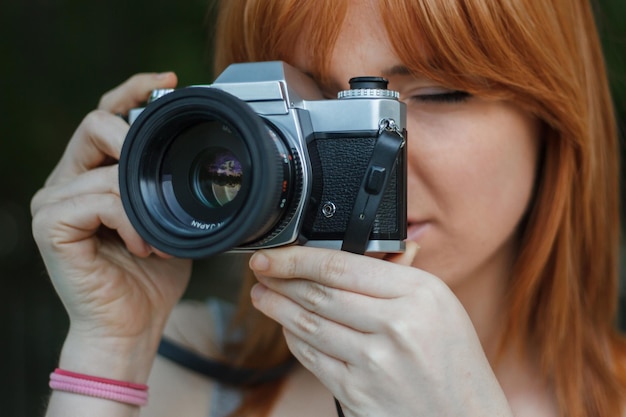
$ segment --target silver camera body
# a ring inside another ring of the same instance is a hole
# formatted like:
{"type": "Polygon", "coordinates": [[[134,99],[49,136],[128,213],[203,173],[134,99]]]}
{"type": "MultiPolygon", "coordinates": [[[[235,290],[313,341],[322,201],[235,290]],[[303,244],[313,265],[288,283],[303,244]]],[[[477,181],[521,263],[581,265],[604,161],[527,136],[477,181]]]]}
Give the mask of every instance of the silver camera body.
{"type": "MultiPolygon", "coordinates": [[[[406,135],[406,109],[396,92],[387,89],[385,80],[362,76],[335,99],[325,99],[313,79],[282,61],[232,64],[211,85],[200,85],[174,90],[155,90],[146,108],[133,109],[128,116],[131,126],[120,160],[120,187],[124,206],[131,222],[146,241],[165,252],[181,257],[200,258],[227,251],[244,251],[294,244],[340,249],[355,209],[361,188],[380,187],[380,172],[372,171],[371,161],[380,133],[391,129],[401,135],[406,135]],[[270,144],[259,150],[258,141],[270,144]]],[[[384,172],[386,189],[377,191],[381,201],[372,224],[366,252],[403,252],[406,233],[406,147],[401,147],[393,165],[393,172],[384,172]]]]}

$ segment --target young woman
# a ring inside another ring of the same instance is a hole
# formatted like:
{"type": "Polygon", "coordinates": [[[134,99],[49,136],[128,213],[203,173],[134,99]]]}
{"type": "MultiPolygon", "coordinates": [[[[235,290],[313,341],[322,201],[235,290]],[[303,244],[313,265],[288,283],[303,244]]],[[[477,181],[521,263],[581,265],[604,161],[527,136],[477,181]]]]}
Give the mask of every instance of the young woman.
{"type": "MultiPolygon", "coordinates": [[[[570,2],[397,0],[337,1],[230,0],[222,2],[217,22],[216,71],[240,61],[284,60],[312,76],[329,99],[355,75],[384,75],[408,108],[408,251],[382,260],[336,251],[295,246],[256,252],[249,261],[255,278],[244,292],[235,317],[243,328],[243,338],[232,346],[221,337],[222,321],[213,306],[182,305],[172,312],[187,283],[191,262],[172,258],[149,247],[132,228],[120,204],[115,164],[128,126],[116,115],[141,104],[151,89],[176,86],[174,73],[137,75],[103,97],[97,110],[87,115],[43,189],[33,199],[33,230],[51,277],[72,321],[58,366],[84,380],[108,378],[109,385],[150,383],[150,402],[140,415],[336,416],[334,396],[347,416],[623,416],[626,379],[624,343],[614,326],[617,292],[618,209],[616,128],[601,53],[589,4],[584,0],[570,2]],[[226,359],[239,368],[273,369],[295,358],[298,362],[279,380],[239,389],[225,386],[155,355],[169,316],[166,336],[203,356],[226,359]]],[[[131,416],[141,412],[134,404],[54,390],[47,415],[131,416]]]]}

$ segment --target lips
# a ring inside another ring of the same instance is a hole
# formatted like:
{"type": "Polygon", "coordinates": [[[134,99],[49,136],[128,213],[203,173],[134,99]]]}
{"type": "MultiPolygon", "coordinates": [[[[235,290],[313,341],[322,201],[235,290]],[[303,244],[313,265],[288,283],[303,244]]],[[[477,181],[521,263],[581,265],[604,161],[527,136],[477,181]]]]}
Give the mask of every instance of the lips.
{"type": "Polygon", "coordinates": [[[409,221],[407,229],[407,240],[418,242],[428,227],[429,223],[424,221],[409,221]]]}

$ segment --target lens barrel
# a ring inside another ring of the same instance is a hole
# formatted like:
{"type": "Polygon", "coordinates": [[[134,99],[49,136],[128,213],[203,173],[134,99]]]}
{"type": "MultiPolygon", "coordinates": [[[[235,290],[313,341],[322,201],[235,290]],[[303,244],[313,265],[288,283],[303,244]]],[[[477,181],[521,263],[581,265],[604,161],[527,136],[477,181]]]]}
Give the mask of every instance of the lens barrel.
{"type": "Polygon", "coordinates": [[[140,235],[152,246],[174,256],[188,258],[202,258],[212,256],[261,238],[270,231],[285,213],[295,172],[290,163],[292,159],[279,133],[252,110],[248,104],[234,96],[219,89],[206,87],[188,87],[168,94],[149,104],[132,124],[125,141],[119,163],[121,199],[130,221],[140,235]]]}

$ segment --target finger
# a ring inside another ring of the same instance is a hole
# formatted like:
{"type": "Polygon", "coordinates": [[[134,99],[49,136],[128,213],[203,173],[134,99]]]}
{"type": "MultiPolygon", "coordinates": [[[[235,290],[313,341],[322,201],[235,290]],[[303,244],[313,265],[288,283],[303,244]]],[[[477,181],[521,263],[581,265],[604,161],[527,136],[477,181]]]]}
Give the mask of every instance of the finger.
{"type": "Polygon", "coordinates": [[[290,246],[276,249],[258,251],[250,258],[250,267],[259,274],[278,278],[305,278],[333,288],[341,289],[379,298],[394,298],[399,297],[406,293],[410,287],[415,285],[415,276],[407,271],[406,267],[381,260],[345,252],[327,249],[313,248],[307,248],[300,246],[290,246]]]}
{"type": "Polygon", "coordinates": [[[341,326],[331,329],[332,323],[325,321],[325,323],[319,322],[315,315],[300,314],[297,306],[282,303],[278,304],[281,300],[279,296],[274,295],[275,308],[271,308],[272,302],[272,296],[269,289],[264,289],[262,284],[257,284],[252,290],[253,304],[262,312],[275,320],[283,326],[283,332],[290,351],[302,365],[314,374],[332,393],[341,397],[345,396],[345,387],[353,385],[347,382],[352,366],[350,361],[363,362],[356,356],[367,343],[362,337],[354,337],[356,333],[348,328],[348,332],[341,332],[341,326]],[[350,362],[344,359],[349,358],[350,362]]]}
{"type": "MultiPolygon", "coordinates": [[[[252,297],[254,306],[283,326],[286,340],[290,350],[301,363],[312,372],[335,394],[338,399],[346,401],[346,404],[354,404],[354,396],[346,396],[347,392],[342,387],[349,387],[348,392],[364,381],[362,376],[375,375],[385,379],[390,365],[397,361],[397,356],[406,352],[406,345],[392,348],[394,341],[385,335],[369,334],[358,332],[310,312],[261,284],[253,288],[252,297]]],[[[410,339],[410,343],[415,344],[415,339],[408,335],[402,335],[406,339],[410,339]]]]}
{"type": "Polygon", "coordinates": [[[324,318],[363,333],[376,332],[385,326],[379,322],[387,316],[381,314],[370,315],[370,311],[384,311],[384,300],[356,293],[325,286],[316,282],[302,279],[293,279],[287,280],[268,277],[257,274],[256,276],[260,283],[271,290],[291,300],[305,309],[324,318]]]}
{"type": "Polygon", "coordinates": [[[144,103],[148,98],[151,91],[155,89],[174,88],[177,83],[176,73],[170,72],[163,73],[150,73],[136,74],[117,87],[104,94],[99,102],[98,109],[107,111],[113,114],[126,114],[133,108],[138,107],[144,103]]]}
{"type": "Polygon", "coordinates": [[[341,392],[346,380],[347,370],[350,366],[342,361],[330,356],[308,344],[285,328],[283,331],[288,348],[294,356],[302,365],[316,376],[331,392],[336,393],[341,392]]]}
{"type": "Polygon", "coordinates": [[[318,315],[302,307],[288,298],[266,287],[262,284],[256,284],[251,291],[253,305],[261,312],[282,325],[284,329],[288,331],[304,342],[309,347],[327,356],[342,362],[350,363],[354,360],[353,356],[357,349],[363,342],[364,334],[318,315]]]}
{"type": "Polygon", "coordinates": [[[43,206],[84,194],[111,194],[119,196],[118,169],[117,165],[111,165],[97,168],[83,173],[71,180],[66,182],[49,186],[41,189],[34,196],[31,202],[31,214],[35,214],[43,206]]]}
{"type": "Polygon", "coordinates": [[[84,172],[99,166],[111,160],[118,160],[120,155],[123,142],[129,127],[122,119],[104,111],[97,110],[88,114],[78,128],[71,139],[61,159],[47,180],[46,185],[57,184],[68,180],[84,172]]]}
{"type": "Polygon", "coordinates": [[[128,130],[128,124],[114,114],[126,114],[129,110],[142,104],[154,88],[174,88],[178,80],[173,72],[158,74],[139,74],[132,77],[121,85],[105,94],[101,99],[97,110],[90,113],[83,121],[71,139],[61,160],[48,179],[46,184],[58,183],[102,164],[110,160],[118,160],[124,139],[128,130]]]}
{"type": "Polygon", "coordinates": [[[54,250],[60,250],[63,246],[79,243],[85,243],[82,253],[78,253],[74,256],[85,257],[93,256],[98,250],[98,240],[96,236],[102,225],[116,232],[125,244],[129,251],[135,255],[142,257],[148,256],[151,252],[150,248],[137,233],[130,223],[124,211],[119,197],[113,194],[83,194],[48,205],[37,212],[33,217],[33,232],[35,239],[40,246],[47,246],[54,250]]]}

